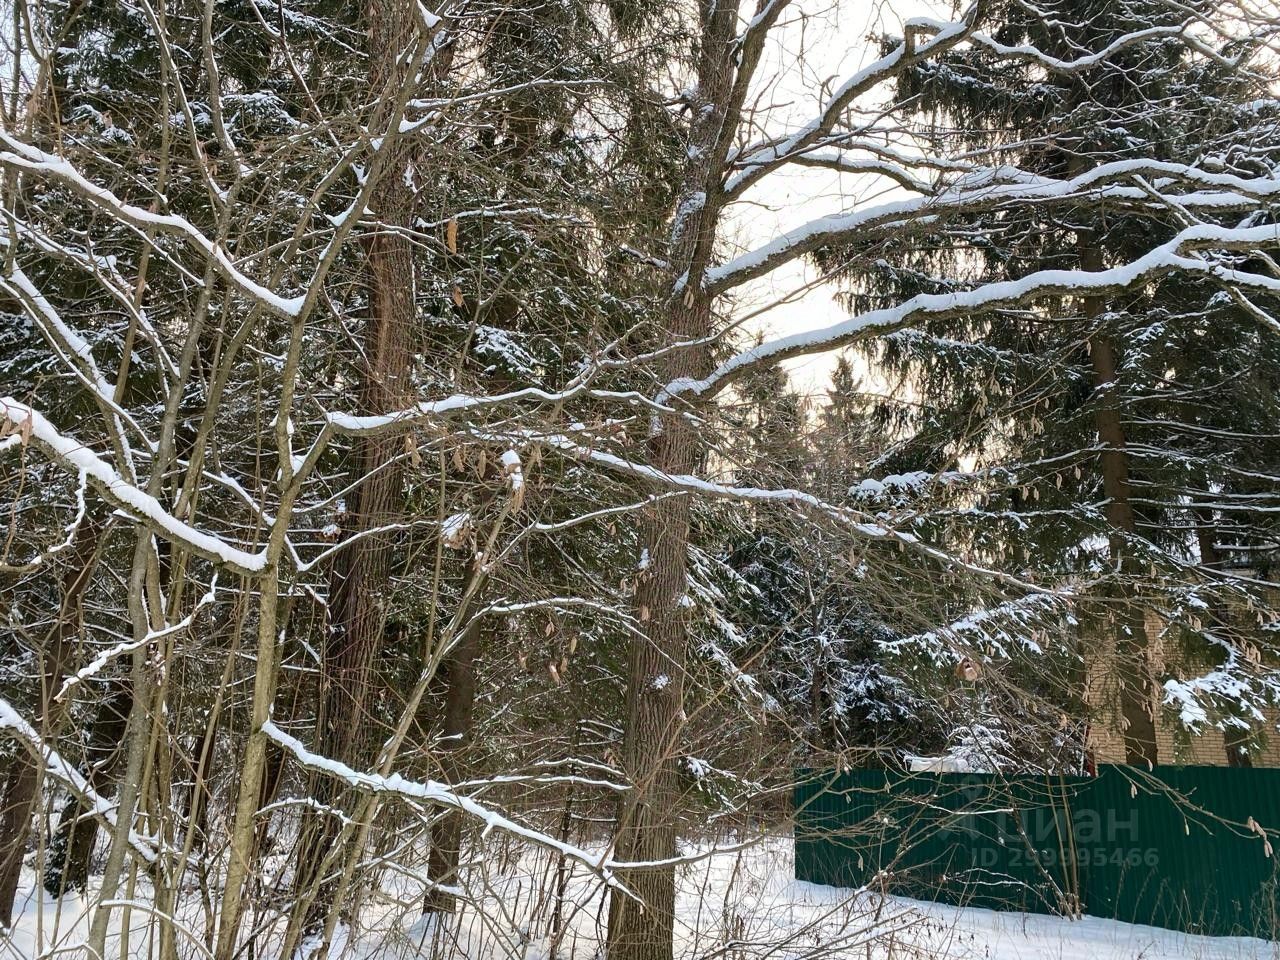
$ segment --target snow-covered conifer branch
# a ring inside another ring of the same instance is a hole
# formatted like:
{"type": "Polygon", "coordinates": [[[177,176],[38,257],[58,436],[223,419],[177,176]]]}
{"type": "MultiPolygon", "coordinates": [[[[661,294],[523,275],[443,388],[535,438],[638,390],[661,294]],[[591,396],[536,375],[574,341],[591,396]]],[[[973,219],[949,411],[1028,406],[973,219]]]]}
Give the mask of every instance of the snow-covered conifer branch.
{"type": "Polygon", "coordinates": [[[1177,202],[1187,207],[1219,212],[1249,211],[1280,194],[1280,178],[1266,177],[1252,179],[1206,171],[1182,164],[1144,160],[1107,163],[1065,180],[1046,177],[1011,168],[975,169],[945,189],[922,196],[882,203],[846,213],[825,216],[795,228],[706,272],[706,288],[713,293],[724,293],[826,245],[855,237],[859,243],[867,244],[885,232],[897,231],[906,223],[945,222],[948,217],[998,209],[1007,205],[1056,201],[1151,204],[1149,191],[1126,183],[1138,176],[1157,176],[1156,186],[1164,191],[1183,181],[1212,189],[1176,195],[1177,202]]]}
{"type": "Polygon", "coordinates": [[[934,658],[952,662],[977,651],[988,651],[1005,658],[1028,652],[1038,656],[1045,652],[1034,636],[1054,620],[1071,620],[1070,605],[1074,598],[1073,590],[1065,589],[1055,594],[1039,593],[1025,595],[988,607],[972,611],[960,618],[933,630],[883,642],[881,646],[887,650],[897,652],[916,650],[924,651],[934,658]]]}
{"type": "Polygon", "coordinates": [[[1192,19],[1180,24],[1155,26],[1133,31],[1115,39],[1102,49],[1068,60],[1048,55],[1036,47],[1028,44],[1007,45],[982,32],[974,32],[971,36],[971,42],[1005,58],[1031,61],[1053,74],[1066,75],[1082,72],[1103,64],[1120,52],[1152,40],[1184,37],[1192,19]]]}

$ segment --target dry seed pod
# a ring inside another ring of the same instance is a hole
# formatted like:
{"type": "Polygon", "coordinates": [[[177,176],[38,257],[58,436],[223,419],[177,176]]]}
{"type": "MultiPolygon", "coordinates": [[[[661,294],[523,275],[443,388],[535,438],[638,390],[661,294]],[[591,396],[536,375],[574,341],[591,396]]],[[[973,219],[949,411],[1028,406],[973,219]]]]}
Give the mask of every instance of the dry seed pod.
{"type": "Polygon", "coordinates": [[[981,669],[978,663],[969,657],[965,657],[956,665],[955,674],[958,679],[968,682],[973,682],[980,676],[981,669]]]}

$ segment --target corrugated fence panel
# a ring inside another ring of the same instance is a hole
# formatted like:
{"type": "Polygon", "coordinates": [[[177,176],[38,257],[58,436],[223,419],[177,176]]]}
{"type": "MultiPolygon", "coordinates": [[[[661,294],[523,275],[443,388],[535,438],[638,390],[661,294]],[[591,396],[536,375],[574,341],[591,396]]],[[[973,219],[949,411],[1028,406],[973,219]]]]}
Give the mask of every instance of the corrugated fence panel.
{"type": "Polygon", "coordinates": [[[1280,770],[1202,767],[1160,768],[1152,774],[1125,767],[1103,766],[1096,777],[1010,777],[968,774],[904,774],[885,771],[806,772],[795,789],[795,867],[797,879],[837,886],[862,887],[955,904],[1037,912],[1084,913],[1194,932],[1275,937],[1280,929],[1280,909],[1277,905],[1277,857],[1267,852],[1270,842],[1280,846],[1280,770]]]}

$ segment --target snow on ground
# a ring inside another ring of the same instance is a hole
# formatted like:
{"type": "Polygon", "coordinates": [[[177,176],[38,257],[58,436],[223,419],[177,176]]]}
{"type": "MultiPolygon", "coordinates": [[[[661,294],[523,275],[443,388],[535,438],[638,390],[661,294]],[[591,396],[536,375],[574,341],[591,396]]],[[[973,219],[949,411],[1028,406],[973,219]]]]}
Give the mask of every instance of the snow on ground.
{"type": "MultiPolygon", "coordinates": [[[[677,921],[678,955],[686,960],[817,960],[826,956],[866,960],[1156,960],[1280,960],[1280,943],[1248,938],[1213,938],[1088,917],[1080,920],[948,906],[893,897],[883,898],[793,880],[790,838],[777,836],[742,850],[715,852],[682,868],[677,921]]],[[[370,894],[358,929],[340,928],[329,955],[335,960],[416,960],[434,955],[440,960],[598,960],[607,907],[597,882],[578,867],[565,875],[561,922],[555,922],[556,861],[545,855],[517,854],[504,845],[495,845],[471,868],[466,884],[479,905],[440,925],[419,917],[420,889],[411,881],[390,884],[370,894]]],[[[61,959],[83,955],[77,947],[86,932],[92,901],[71,897],[61,902],[31,895],[33,875],[26,872],[23,903],[12,934],[0,937],[0,960],[61,959]]],[[[142,960],[156,956],[158,925],[149,910],[149,888],[140,877],[133,893],[126,955],[142,960]]],[[[183,915],[178,952],[184,958],[206,957],[203,909],[196,903],[183,915]]],[[[255,960],[274,960],[282,929],[261,933],[254,945],[255,960]]],[[[108,960],[119,958],[123,911],[117,909],[108,960]]]]}

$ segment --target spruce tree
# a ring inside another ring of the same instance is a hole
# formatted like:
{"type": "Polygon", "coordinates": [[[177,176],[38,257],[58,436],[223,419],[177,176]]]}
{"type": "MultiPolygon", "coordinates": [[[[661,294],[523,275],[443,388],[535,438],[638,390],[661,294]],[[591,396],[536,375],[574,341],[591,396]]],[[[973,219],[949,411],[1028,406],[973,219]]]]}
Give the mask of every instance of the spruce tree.
{"type": "MultiPolygon", "coordinates": [[[[1276,357],[1265,321],[1241,306],[1238,296],[1200,278],[1171,277],[1113,297],[1063,297],[1042,309],[985,313],[930,323],[885,337],[869,350],[870,358],[910,384],[911,401],[884,400],[876,411],[882,427],[906,437],[882,462],[974,474],[964,538],[985,554],[1067,579],[1084,575],[1093,581],[1093,621],[1105,625],[1110,652],[1083,650],[1084,657],[1110,657],[1119,678],[1120,721],[1130,763],[1156,763],[1152,710],[1167,664],[1154,661],[1150,615],[1162,622],[1161,655],[1172,656],[1175,638],[1197,633],[1201,651],[1216,643],[1201,619],[1187,616],[1197,596],[1214,595],[1214,606],[1265,606],[1265,598],[1204,551],[1197,530],[1224,520],[1244,542],[1270,543],[1267,520],[1255,509],[1270,493],[1221,497],[1229,474],[1274,478],[1277,450],[1267,422],[1275,410],[1276,357]]],[[[957,141],[985,162],[995,184],[1005,163],[1042,177],[1066,180],[1123,161],[1163,162],[1255,176],[1268,161],[1226,147],[1258,123],[1257,82],[1167,35],[1131,44],[1082,69],[1060,71],[1029,58],[1019,70],[981,43],[915,68],[902,78],[899,92],[929,124],[939,154],[955,153],[957,141]]],[[[862,307],[915,292],[941,292],[1057,267],[1096,270],[1131,259],[1199,217],[1234,223],[1232,210],[1188,210],[1145,202],[1145,189],[1166,174],[1154,169],[1133,174],[1134,189],[1096,197],[1082,189],[1076,206],[1049,214],[1029,203],[947,220],[918,240],[907,238],[874,260],[832,247],[820,257],[850,282],[850,300],[862,307]]],[[[996,6],[994,44],[1029,44],[1066,62],[1084,48],[1100,49],[1139,27],[1175,28],[1185,14],[1161,3],[1071,1],[1051,21],[1015,2],[996,6]]],[[[1204,690],[1220,725],[1240,722],[1226,700],[1204,690]]],[[[1257,684],[1255,707],[1271,697],[1266,683],[1257,684]]]]}

